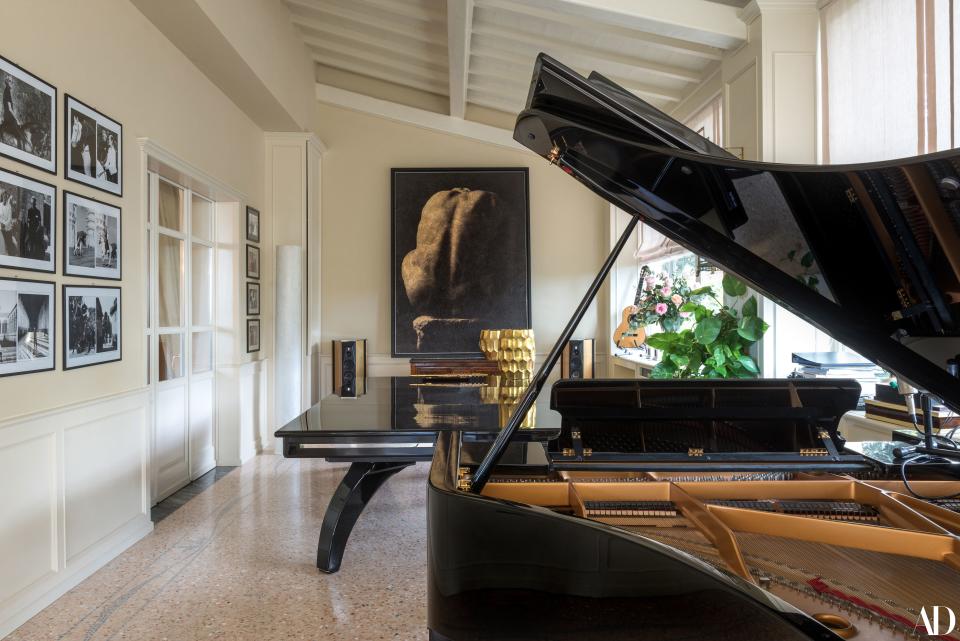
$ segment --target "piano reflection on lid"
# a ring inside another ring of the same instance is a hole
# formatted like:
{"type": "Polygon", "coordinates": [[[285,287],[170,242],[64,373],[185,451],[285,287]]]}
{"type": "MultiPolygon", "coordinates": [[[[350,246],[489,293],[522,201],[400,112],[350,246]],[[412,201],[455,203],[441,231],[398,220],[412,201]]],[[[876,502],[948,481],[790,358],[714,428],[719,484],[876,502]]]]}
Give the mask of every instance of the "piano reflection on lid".
{"type": "Polygon", "coordinates": [[[843,166],[777,165],[739,160],[596,73],[584,78],[542,53],[537,59],[525,110],[518,116],[514,138],[633,217],[499,436],[480,458],[451,431],[439,436],[428,487],[428,624],[433,641],[568,639],[899,639],[925,635],[920,613],[938,604],[960,608],[960,474],[950,457],[910,468],[909,486],[900,477],[900,467],[848,448],[836,425],[860,394],[856,381],[841,380],[560,381],[552,386],[550,406],[562,415],[562,436],[547,448],[547,468],[500,464],[500,458],[639,220],[728,271],[854,350],[954,408],[960,408],[960,382],[944,370],[946,356],[957,353],[960,312],[960,198],[960,152],[947,152],[893,162],[843,166]]]}

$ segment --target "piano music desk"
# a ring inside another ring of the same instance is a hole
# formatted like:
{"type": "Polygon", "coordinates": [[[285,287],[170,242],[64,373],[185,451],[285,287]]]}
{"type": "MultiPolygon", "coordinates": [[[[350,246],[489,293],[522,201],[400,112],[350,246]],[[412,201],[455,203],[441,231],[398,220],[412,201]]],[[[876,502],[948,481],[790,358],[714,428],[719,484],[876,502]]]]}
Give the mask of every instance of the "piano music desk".
{"type": "MultiPolygon", "coordinates": [[[[500,430],[499,391],[475,379],[457,379],[426,377],[369,377],[367,381],[367,393],[357,398],[346,398],[331,394],[275,432],[275,436],[283,440],[283,455],[288,458],[323,458],[331,462],[347,462],[351,464],[329,503],[324,517],[318,542],[317,567],[323,572],[334,573],[339,570],[348,538],[363,510],[381,486],[394,474],[414,464],[431,460],[437,435],[443,431],[462,431],[464,442],[475,444],[480,458],[500,430]]],[[[543,393],[536,409],[536,428],[522,431],[523,440],[508,458],[526,461],[526,443],[553,439],[559,434],[560,416],[549,409],[549,393],[543,393]]],[[[533,447],[535,460],[542,459],[542,446],[533,447]]]]}

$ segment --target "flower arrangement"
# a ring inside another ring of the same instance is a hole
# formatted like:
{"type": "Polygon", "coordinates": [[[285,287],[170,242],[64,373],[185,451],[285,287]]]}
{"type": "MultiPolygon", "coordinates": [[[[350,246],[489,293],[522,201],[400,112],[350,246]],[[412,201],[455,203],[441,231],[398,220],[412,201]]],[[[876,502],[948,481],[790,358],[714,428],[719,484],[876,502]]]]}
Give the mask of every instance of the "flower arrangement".
{"type": "Polygon", "coordinates": [[[749,353],[750,347],[762,338],[769,326],[758,315],[758,304],[755,296],[749,296],[740,303],[747,292],[746,285],[732,276],[724,275],[722,283],[724,293],[738,301],[732,306],[723,305],[708,287],[690,292],[689,299],[678,307],[678,313],[692,314],[694,321],[693,329],[670,330],[647,337],[647,343],[652,347],[663,351],[661,361],[652,371],[652,378],[758,378],[759,368],[749,353]],[[704,302],[712,303],[709,307],[704,302]]]}
{"type": "Polygon", "coordinates": [[[682,275],[674,277],[666,273],[655,274],[645,264],[641,270],[637,299],[635,304],[636,310],[630,317],[630,327],[634,330],[641,326],[658,325],[666,332],[675,332],[680,330],[685,320],[692,317],[692,312],[681,308],[693,297],[698,297],[710,288],[691,289],[682,275]]]}

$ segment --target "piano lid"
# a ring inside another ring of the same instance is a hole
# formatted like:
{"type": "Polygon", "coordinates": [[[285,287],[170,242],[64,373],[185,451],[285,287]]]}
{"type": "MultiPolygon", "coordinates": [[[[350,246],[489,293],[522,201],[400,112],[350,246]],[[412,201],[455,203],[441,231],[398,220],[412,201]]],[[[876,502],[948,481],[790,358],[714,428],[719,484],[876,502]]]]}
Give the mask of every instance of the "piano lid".
{"type": "Polygon", "coordinates": [[[945,371],[946,363],[960,348],[960,150],[882,163],[836,166],[789,165],[741,161],[597,73],[585,78],[542,53],[536,63],[526,108],[518,117],[513,138],[563,169],[599,195],[679,243],[750,283],[754,288],[874,362],[938,396],[955,409],[960,409],[960,382],[945,371]]]}

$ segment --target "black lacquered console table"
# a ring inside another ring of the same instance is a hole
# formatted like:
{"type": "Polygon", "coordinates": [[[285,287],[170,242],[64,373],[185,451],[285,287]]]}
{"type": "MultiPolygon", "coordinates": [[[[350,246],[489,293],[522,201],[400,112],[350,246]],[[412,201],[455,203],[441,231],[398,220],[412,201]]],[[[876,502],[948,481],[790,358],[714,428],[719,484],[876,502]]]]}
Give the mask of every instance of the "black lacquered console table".
{"type": "MultiPolygon", "coordinates": [[[[366,394],[352,399],[331,394],[274,433],[282,439],[284,456],[290,458],[323,458],[332,462],[350,462],[350,467],[330,501],[323,520],[318,546],[317,567],[328,574],[338,571],[349,535],[364,508],[384,482],[399,471],[416,463],[431,460],[437,434],[442,431],[461,431],[466,444],[465,455],[473,454],[480,460],[508,414],[514,390],[488,386],[483,379],[457,379],[426,377],[367,378],[366,394]]],[[[549,393],[544,393],[536,408],[533,429],[523,430],[523,438],[504,459],[503,464],[546,465],[542,443],[559,435],[560,415],[549,409],[549,393]]]]}

